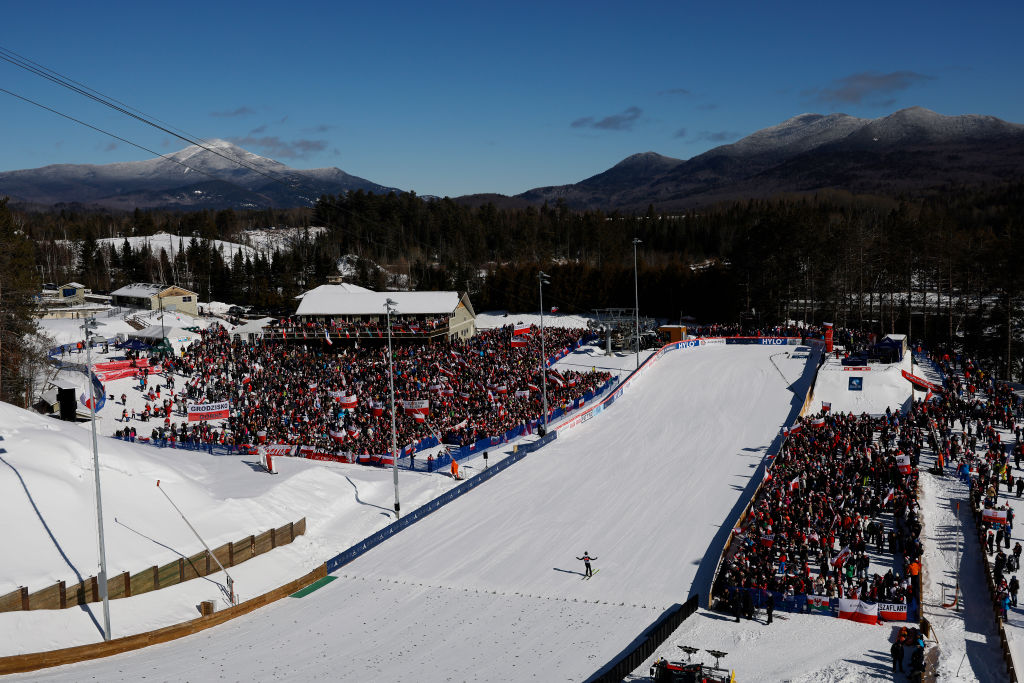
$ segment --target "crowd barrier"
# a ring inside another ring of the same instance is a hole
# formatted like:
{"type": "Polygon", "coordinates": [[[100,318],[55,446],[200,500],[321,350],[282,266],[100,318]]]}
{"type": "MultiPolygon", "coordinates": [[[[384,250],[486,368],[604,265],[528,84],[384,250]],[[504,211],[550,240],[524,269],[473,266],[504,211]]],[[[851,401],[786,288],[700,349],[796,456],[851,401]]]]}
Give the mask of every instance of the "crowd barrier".
{"type": "Polygon", "coordinates": [[[667,610],[652,624],[646,629],[622,652],[597,672],[587,679],[585,683],[618,683],[643,664],[685,620],[698,609],[698,597],[695,593],[683,605],[675,604],[667,610]]]}

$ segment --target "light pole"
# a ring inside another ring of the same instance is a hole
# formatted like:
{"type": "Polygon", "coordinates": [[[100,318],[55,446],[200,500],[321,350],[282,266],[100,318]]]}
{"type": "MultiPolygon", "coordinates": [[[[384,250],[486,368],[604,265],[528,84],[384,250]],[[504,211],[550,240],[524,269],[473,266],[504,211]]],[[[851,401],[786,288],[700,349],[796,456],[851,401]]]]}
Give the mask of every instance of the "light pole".
{"type": "Polygon", "coordinates": [[[398,458],[395,405],[394,378],[392,344],[392,335],[391,316],[397,305],[391,298],[387,298],[385,304],[387,315],[388,337],[388,353],[389,375],[391,423],[392,440],[393,474],[395,497],[394,507],[396,515],[396,519],[400,519],[399,487],[397,462],[398,458]]]}
{"type": "Polygon", "coordinates": [[[543,304],[543,284],[550,284],[545,272],[541,271],[538,273],[540,301],[541,341],[541,350],[540,367],[542,394],[543,426],[545,436],[547,432],[548,410],[546,396],[546,353],[545,348],[543,304]]]}
{"type": "Polygon", "coordinates": [[[634,238],[632,242],[634,250],[634,264],[635,286],[635,313],[636,327],[635,331],[636,341],[636,367],[639,368],[640,337],[639,334],[639,317],[638,294],[638,281],[637,258],[637,245],[643,242],[638,238],[634,238]]]}
{"type": "Polygon", "coordinates": [[[95,417],[97,398],[93,379],[91,361],[91,330],[98,327],[94,317],[89,317],[83,323],[82,328],[85,334],[85,343],[87,354],[87,363],[86,372],[90,396],[90,410],[95,487],[98,537],[98,548],[100,559],[100,570],[97,579],[98,587],[103,606],[104,628],[104,640],[109,641],[111,637],[109,602],[108,595],[106,558],[105,553],[104,527],[102,509],[100,475],[98,456],[97,430],[95,417]]]}

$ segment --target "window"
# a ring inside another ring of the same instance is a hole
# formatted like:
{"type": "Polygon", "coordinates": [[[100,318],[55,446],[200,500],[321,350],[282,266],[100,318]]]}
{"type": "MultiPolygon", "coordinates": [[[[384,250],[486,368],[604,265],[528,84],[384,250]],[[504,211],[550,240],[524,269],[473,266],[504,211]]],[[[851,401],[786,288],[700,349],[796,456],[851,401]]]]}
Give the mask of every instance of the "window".
{"type": "Polygon", "coordinates": [[[181,299],[182,303],[192,302],[192,297],[190,296],[182,296],[181,299]]]}

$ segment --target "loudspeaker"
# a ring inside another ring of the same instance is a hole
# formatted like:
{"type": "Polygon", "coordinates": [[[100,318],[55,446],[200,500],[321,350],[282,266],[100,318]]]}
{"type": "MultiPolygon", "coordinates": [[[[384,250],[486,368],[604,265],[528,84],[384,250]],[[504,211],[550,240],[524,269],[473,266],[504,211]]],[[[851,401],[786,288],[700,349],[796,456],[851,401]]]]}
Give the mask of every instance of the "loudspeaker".
{"type": "Polygon", "coordinates": [[[75,421],[77,412],[77,399],[75,395],[75,389],[71,388],[60,388],[57,392],[57,396],[59,405],[60,419],[67,421],[75,421]]]}

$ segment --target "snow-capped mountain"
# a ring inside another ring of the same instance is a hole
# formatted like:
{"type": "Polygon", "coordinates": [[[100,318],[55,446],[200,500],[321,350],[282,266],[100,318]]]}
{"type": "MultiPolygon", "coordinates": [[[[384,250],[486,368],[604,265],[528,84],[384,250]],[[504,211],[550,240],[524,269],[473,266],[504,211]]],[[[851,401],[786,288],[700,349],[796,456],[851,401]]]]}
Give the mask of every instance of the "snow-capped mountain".
{"type": "Polygon", "coordinates": [[[650,153],[632,155],[607,171],[574,184],[536,188],[511,199],[532,204],[562,200],[577,208],[642,209],[651,204],[663,209],[681,209],[724,200],[835,188],[867,193],[891,194],[951,185],[999,182],[1024,176],[1024,126],[983,115],[945,116],[920,107],[911,107],[877,119],[863,119],[839,113],[825,115],[805,113],[756,132],[732,144],[719,146],[685,161],[650,153]]]}
{"type": "Polygon", "coordinates": [[[53,165],[40,168],[0,173],[0,196],[9,195],[13,201],[43,205],[74,203],[124,209],[143,208],[239,208],[309,206],[322,194],[336,194],[352,190],[384,193],[395,190],[349,174],[337,168],[325,168],[306,170],[293,169],[277,161],[254,154],[228,141],[216,139],[193,145],[172,154],[142,161],[95,165],[53,165]]]}

